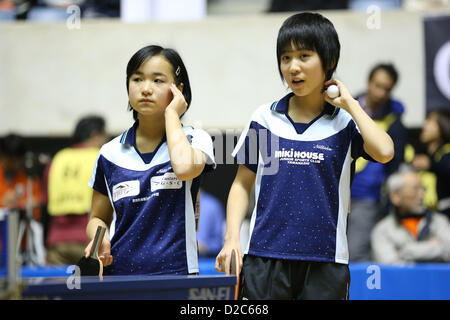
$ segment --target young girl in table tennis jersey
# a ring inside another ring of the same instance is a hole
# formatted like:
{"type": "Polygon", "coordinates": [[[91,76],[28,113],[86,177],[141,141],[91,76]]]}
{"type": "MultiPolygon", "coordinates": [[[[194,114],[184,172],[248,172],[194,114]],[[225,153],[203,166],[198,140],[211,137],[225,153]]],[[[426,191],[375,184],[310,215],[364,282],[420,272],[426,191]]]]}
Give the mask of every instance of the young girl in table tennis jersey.
{"type": "MultiPolygon", "coordinates": [[[[99,257],[104,264],[104,275],[145,274],[149,275],[170,274],[187,274],[198,273],[197,248],[194,209],[199,187],[199,176],[215,167],[212,139],[205,131],[181,125],[180,118],[187,110],[191,101],[191,91],[187,71],[179,55],[175,50],[154,46],[147,46],[135,53],[127,65],[127,77],[126,82],[129,100],[129,109],[133,111],[134,125],[122,134],[103,146],[100,151],[89,183],[93,190],[92,209],[87,229],[89,239],[93,239],[98,225],[106,227],[107,231],[99,251],[99,257]]],[[[92,241],[86,249],[86,256],[92,245],[92,241]]]]}
{"type": "Polygon", "coordinates": [[[233,249],[241,253],[240,228],[249,204],[250,193],[254,185],[255,195],[255,205],[251,219],[249,243],[245,249],[241,274],[240,297],[251,299],[347,299],[349,280],[346,222],[349,207],[352,161],[360,156],[384,163],[393,158],[393,144],[391,138],[370,119],[342,82],[331,78],[338,64],[340,49],[338,36],[331,22],[320,14],[307,12],[293,15],[284,22],[278,34],[277,55],[280,75],[292,91],[281,99],[262,106],[255,111],[244,129],[233,153],[240,165],[228,197],[226,231],[224,246],[216,259],[216,270],[229,273],[230,255],[233,249]],[[338,85],[341,95],[330,100],[325,89],[332,84],[338,85]]]}

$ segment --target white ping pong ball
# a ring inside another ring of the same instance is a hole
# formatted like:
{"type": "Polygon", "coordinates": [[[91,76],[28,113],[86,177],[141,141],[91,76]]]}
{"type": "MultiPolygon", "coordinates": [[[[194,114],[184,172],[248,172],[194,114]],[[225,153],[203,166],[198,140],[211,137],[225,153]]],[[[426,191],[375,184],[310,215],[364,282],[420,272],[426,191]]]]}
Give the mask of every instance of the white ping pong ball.
{"type": "Polygon", "coordinates": [[[334,85],[330,85],[327,89],[327,95],[332,99],[333,99],[339,96],[340,94],[338,86],[334,85]]]}

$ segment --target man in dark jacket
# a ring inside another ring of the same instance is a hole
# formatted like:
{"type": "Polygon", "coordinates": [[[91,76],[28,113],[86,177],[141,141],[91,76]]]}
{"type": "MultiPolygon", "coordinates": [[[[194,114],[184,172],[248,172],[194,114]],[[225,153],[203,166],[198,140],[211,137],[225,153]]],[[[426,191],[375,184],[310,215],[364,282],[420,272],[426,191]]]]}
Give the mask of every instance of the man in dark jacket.
{"type": "Polygon", "coordinates": [[[404,158],[404,152],[407,136],[406,130],[400,119],[405,109],[402,103],[392,98],[391,93],[398,80],[398,74],[393,64],[378,64],[372,68],[369,74],[367,91],[356,98],[369,116],[389,134],[394,142],[395,154],[393,160],[386,164],[371,162],[359,157],[355,164],[355,173],[351,189],[351,209],[348,220],[348,236],[350,261],[370,261],[370,233],[375,224],[381,208],[380,200],[382,187],[388,175],[397,170],[404,158]]]}

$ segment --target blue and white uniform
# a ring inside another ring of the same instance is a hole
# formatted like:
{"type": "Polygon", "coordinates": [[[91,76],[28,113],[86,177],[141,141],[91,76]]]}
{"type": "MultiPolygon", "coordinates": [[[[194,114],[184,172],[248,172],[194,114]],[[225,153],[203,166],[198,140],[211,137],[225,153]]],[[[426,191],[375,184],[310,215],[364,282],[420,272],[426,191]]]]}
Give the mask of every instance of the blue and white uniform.
{"type": "Polygon", "coordinates": [[[346,234],[347,215],[349,210],[352,161],[360,156],[370,159],[363,149],[363,139],[352,117],[345,111],[326,104],[323,113],[308,124],[294,123],[288,114],[289,99],[294,93],[290,93],[280,100],[271,104],[263,105],[254,112],[248,124],[242,133],[232,155],[238,159],[238,163],[243,164],[256,173],[255,190],[255,205],[250,223],[250,234],[249,243],[244,253],[256,256],[283,259],[326,262],[348,263],[348,248],[346,234]]]}
{"type": "MultiPolygon", "coordinates": [[[[110,229],[112,264],[104,269],[105,274],[111,275],[132,274],[185,274],[199,272],[198,263],[194,208],[195,202],[199,188],[200,177],[187,181],[180,181],[173,171],[170,160],[168,147],[165,137],[153,153],[141,154],[136,147],[135,136],[138,121],[133,127],[103,146],[99,153],[89,184],[95,190],[109,197],[114,211],[114,219],[110,229]]],[[[215,167],[212,138],[205,131],[184,126],[182,127],[192,147],[202,151],[206,156],[207,160],[204,173],[215,167]]]]}

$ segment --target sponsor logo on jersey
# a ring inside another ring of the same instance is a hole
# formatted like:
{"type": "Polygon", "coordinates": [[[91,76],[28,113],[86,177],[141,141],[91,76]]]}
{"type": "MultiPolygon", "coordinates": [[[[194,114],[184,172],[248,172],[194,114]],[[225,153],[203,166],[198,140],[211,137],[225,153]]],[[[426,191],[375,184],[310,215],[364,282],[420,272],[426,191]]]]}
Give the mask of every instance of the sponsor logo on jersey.
{"type": "Polygon", "coordinates": [[[328,151],[332,151],[334,150],[329,147],[321,145],[315,145],[314,148],[323,150],[328,151]]]}
{"type": "Polygon", "coordinates": [[[168,172],[161,176],[155,176],[151,178],[151,192],[152,192],[163,189],[180,189],[182,186],[182,181],[181,181],[177,178],[176,174],[172,172],[168,172]]]}
{"type": "Polygon", "coordinates": [[[135,180],[131,181],[128,181],[122,182],[113,186],[113,191],[112,189],[113,197],[113,202],[115,202],[123,198],[138,195],[140,192],[140,184],[139,180],[135,180]]]}
{"type": "Polygon", "coordinates": [[[325,160],[323,153],[319,152],[302,151],[296,150],[292,148],[289,150],[285,150],[284,148],[281,150],[275,151],[275,158],[279,158],[280,161],[287,161],[289,164],[308,165],[311,163],[320,163],[325,160]]]}
{"type": "Polygon", "coordinates": [[[163,174],[173,169],[170,167],[168,168],[163,168],[157,171],[156,174],[163,174]]]}
{"type": "Polygon", "coordinates": [[[159,193],[154,193],[149,196],[139,198],[135,198],[131,201],[134,203],[143,202],[145,202],[149,200],[154,197],[158,197],[159,195],[159,193]]]}

